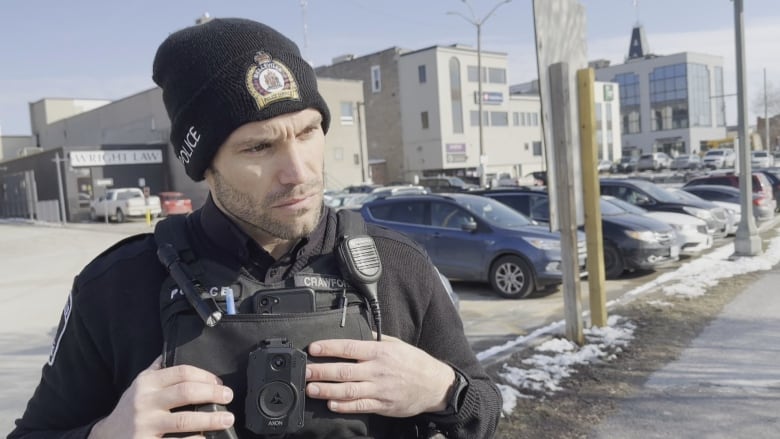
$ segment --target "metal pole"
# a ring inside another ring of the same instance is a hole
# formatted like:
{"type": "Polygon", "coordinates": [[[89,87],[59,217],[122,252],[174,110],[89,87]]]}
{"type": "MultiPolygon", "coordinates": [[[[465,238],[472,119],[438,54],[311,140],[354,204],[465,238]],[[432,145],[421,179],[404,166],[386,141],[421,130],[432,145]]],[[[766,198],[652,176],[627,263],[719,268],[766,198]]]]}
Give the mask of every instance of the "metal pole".
{"type": "Polygon", "coordinates": [[[743,9],[743,0],[733,0],[734,4],[735,33],[736,47],[738,118],[738,136],[739,146],[738,153],[740,178],[739,179],[740,191],[741,219],[735,236],[735,255],[742,256],[754,256],[761,253],[761,241],[758,235],[753,215],[752,202],[752,174],[750,156],[750,141],[748,134],[747,86],[745,81],[746,71],[744,48],[743,9]]]}
{"type": "Polygon", "coordinates": [[[362,127],[361,106],[364,104],[361,102],[356,102],[357,112],[357,120],[359,140],[359,153],[361,172],[361,183],[366,183],[366,169],[364,156],[363,149],[363,132],[362,127]]]}
{"type": "Polygon", "coordinates": [[[480,187],[486,187],[486,163],[484,149],[483,126],[483,109],[482,74],[481,51],[481,22],[476,23],[477,35],[478,86],[478,105],[479,121],[478,125],[479,141],[479,168],[478,168],[480,183],[480,187]]]}
{"type": "Polygon", "coordinates": [[[63,158],[64,159],[60,159],[59,153],[56,153],[54,161],[56,166],[58,187],[59,195],[59,200],[61,220],[60,222],[64,224],[67,222],[65,206],[65,201],[63,189],[62,178],[60,167],[60,163],[67,161],[63,158]]]}
{"type": "Polygon", "coordinates": [[[763,69],[764,89],[764,107],[765,111],[764,115],[765,123],[765,140],[766,144],[764,149],[770,153],[771,153],[771,147],[770,134],[768,112],[767,84],[766,72],[766,68],[763,69]]]}

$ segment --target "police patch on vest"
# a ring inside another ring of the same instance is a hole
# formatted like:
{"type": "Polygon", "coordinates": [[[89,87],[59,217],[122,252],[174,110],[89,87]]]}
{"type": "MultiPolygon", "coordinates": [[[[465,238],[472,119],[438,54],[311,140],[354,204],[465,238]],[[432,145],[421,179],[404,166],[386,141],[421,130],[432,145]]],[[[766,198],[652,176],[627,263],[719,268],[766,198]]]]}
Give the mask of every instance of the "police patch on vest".
{"type": "Polygon", "coordinates": [[[62,337],[63,336],[72,310],[72,291],[68,296],[64,307],[62,312],[61,319],[58,326],[53,342],[52,347],[48,361],[49,366],[53,365],[62,337]]]}
{"type": "Polygon", "coordinates": [[[248,70],[246,76],[246,85],[249,92],[254,97],[260,111],[269,104],[279,100],[300,100],[298,89],[298,85],[295,78],[284,64],[277,60],[272,59],[268,53],[262,52],[257,52],[254,57],[254,63],[248,70]]]}
{"type": "Polygon", "coordinates": [[[315,290],[338,291],[352,287],[347,281],[340,277],[335,276],[304,273],[295,274],[295,287],[308,287],[315,290]]]}

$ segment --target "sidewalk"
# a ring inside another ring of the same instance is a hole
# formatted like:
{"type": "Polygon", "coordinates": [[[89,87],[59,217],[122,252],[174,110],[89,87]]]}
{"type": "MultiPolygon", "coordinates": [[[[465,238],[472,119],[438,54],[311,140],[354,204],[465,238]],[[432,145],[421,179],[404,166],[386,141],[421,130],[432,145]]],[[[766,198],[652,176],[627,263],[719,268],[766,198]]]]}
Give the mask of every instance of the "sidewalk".
{"type": "Polygon", "coordinates": [[[761,438],[780,437],[780,290],[780,267],[767,272],[743,293],[725,307],[715,320],[684,350],[679,359],[652,374],[639,393],[622,404],[616,413],[601,423],[589,437],[598,438],[761,438]]]}

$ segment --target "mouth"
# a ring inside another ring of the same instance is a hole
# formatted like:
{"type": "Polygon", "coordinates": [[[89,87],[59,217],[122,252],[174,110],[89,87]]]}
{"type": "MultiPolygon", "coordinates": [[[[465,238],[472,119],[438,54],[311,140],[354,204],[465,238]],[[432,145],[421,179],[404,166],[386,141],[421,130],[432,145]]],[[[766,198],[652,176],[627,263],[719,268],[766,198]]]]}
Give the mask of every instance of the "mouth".
{"type": "Polygon", "coordinates": [[[274,208],[289,209],[297,209],[306,207],[309,203],[315,199],[315,194],[303,194],[305,195],[300,195],[280,201],[273,206],[274,208]]]}

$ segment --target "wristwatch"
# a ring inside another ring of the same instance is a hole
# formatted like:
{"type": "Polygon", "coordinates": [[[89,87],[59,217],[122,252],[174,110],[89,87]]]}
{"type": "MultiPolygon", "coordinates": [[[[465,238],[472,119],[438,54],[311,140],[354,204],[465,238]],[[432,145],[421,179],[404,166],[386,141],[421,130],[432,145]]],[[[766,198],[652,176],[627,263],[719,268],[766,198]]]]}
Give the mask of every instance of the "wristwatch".
{"type": "Polygon", "coordinates": [[[455,376],[455,380],[448,390],[446,408],[442,411],[434,413],[440,415],[451,415],[457,413],[468,385],[468,380],[460,372],[455,369],[453,369],[455,376]]]}

